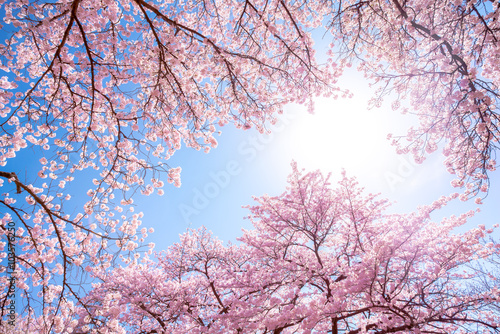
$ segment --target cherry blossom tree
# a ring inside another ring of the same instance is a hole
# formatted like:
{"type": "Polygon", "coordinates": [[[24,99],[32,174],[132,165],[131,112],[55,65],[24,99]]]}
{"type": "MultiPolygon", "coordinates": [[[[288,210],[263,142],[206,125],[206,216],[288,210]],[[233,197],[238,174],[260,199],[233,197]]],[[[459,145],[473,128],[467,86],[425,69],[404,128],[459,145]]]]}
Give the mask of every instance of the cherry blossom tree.
{"type": "Polygon", "coordinates": [[[480,243],[492,231],[480,226],[461,234],[453,233],[454,228],[464,225],[473,212],[450,217],[436,223],[430,217],[433,211],[442,207],[458,195],[445,197],[410,214],[385,214],[388,203],[372,194],[364,194],[354,179],[343,175],[336,188],[330,186],[329,179],[318,172],[304,174],[294,167],[286,193],[276,197],[264,196],[256,199],[258,205],[250,207],[253,230],[245,230],[238,243],[225,246],[205,229],[191,230],[181,236],[181,240],[153,259],[146,257],[106,273],[102,280],[86,298],[88,308],[81,309],[79,323],[71,329],[76,333],[330,333],[500,333],[499,313],[500,291],[498,283],[486,290],[469,289],[468,284],[475,281],[476,272],[465,269],[476,260],[489,259],[499,253],[499,246],[480,243]]]}
{"type": "Polygon", "coordinates": [[[331,57],[341,66],[352,63],[357,58],[360,69],[370,81],[378,84],[379,92],[372,102],[374,106],[380,106],[385,98],[393,101],[391,107],[417,115],[420,121],[419,127],[410,128],[406,136],[393,136],[393,142],[401,153],[412,153],[417,162],[422,162],[427,153],[435,151],[441,146],[446,157],[446,168],[458,177],[453,185],[460,187],[468,184],[462,199],[471,197],[488,189],[488,173],[497,167],[496,154],[499,147],[499,52],[500,6],[498,1],[483,0],[475,1],[447,0],[442,1],[424,0],[372,0],[328,1],[326,17],[329,28],[335,38],[331,46],[331,57]]]}

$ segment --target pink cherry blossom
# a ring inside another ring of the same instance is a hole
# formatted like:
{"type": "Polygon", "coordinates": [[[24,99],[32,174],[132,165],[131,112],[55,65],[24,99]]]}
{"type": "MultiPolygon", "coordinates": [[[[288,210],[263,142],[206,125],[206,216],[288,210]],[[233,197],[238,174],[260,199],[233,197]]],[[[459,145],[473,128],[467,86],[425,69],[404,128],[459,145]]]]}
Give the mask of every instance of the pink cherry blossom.
{"type": "Polygon", "coordinates": [[[479,285],[480,270],[474,258],[489,259],[500,254],[494,243],[481,243],[486,231],[484,225],[463,233],[455,233],[456,228],[465,224],[470,213],[434,221],[428,216],[433,211],[443,207],[456,196],[444,197],[410,214],[386,214],[388,203],[372,194],[366,195],[354,179],[343,175],[335,188],[330,185],[330,179],[317,172],[304,174],[294,166],[287,190],[281,195],[256,197],[257,205],[249,207],[253,230],[244,230],[238,244],[224,244],[204,228],[191,230],[180,236],[180,242],[150,259],[130,262],[128,266],[115,268],[100,277],[102,281],[85,298],[86,309],[80,308],[77,328],[95,332],[128,333],[224,333],[229,332],[250,333],[459,333],[470,327],[475,333],[498,332],[498,312],[500,290],[493,284],[480,289],[466,289],[469,284],[479,285]]]}

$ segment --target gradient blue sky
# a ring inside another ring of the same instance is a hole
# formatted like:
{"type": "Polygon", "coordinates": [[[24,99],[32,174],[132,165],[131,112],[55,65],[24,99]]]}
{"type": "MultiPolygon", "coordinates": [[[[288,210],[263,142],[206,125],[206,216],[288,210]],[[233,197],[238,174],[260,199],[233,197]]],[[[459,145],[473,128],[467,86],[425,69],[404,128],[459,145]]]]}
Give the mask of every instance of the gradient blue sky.
{"type": "MultiPolygon", "coordinates": [[[[360,75],[353,71],[345,76],[343,82],[354,94],[353,99],[335,100],[318,100],[315,115],[308,114],[302,106],[289,106],[271,136],[260,135],[255,130],[241,131],[228,126],[222,129],[218,147],[207,154],[184,148],[169,161],[170,166],[182,166],[182,186],[178,190],[168,186],[163,197],[136,197],[137,210],[144,212],[143,225],[155,227],[155,233],[150,236],[150,240],[156,243],[156,250],[164,249],[178,240],[178,235],[189,227],[194,228],[204,225],[223,241],[233,240],[240,235],[241,228],[251,228],[250,223],[242,218],[249,212],[241,206],[253,204],[252,196],[259,196],[264,194],[277,195],[285,191],[287,175],[291,172],[290,162],[295,159],[300,167],[309,170],[321,169],[324,173],[332,172],[332,180],[337,180],[342,169],[346,169],[348,175],[357,177],[361,185],[366,187],[367,191],[378,193],[394,202],[391,212],[413,212],[419,205],[428,204],[440,197],[458,191],[449,185],[453,177],[446,172],[440,152],[435,152],[421,165],[416,165],[410,156],[397,155],[387,139],[387,133],[403,134],[413,121],[412,116],[401,115],[386,106],[378,109],[367,110],[368,99],[374,94],[360,75]]],[[[498,185],[493,172],[492,188],[479,213],[469,222],[468,227],[484,224],[490,226],[500,221],[500,206],[496,205],[500,196],[498,185]]],[[[471,201],[465,203],[458,200],[434,215],[435,220],[479,207],[471,201]]]]}

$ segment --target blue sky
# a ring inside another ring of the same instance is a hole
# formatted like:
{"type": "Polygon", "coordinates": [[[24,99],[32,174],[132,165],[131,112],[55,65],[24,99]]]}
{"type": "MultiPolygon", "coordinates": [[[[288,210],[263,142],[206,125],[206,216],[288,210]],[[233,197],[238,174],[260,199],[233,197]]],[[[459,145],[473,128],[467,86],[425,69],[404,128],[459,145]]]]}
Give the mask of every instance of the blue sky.
{"type": "MultiPolygon", "coordinates": [[[[367,191],[378,193],[394,202],[391,212],[413,212],[419,205],[428,204],[440,197],[458,191],[449,185],[453,177],[447,173],[442,163],[443,159],[439,152],[435,152],[421,165],[415,164],[410,156],[397,155],[387,139],[387,133],[404,134],[409,125],[416,120],[411,116],[398,114],[387,106],[377,109],[367,110],[368,100],[374,93],[360,75],[353,70],[344,77],[344,84],[355,94],[352,99],[318,100],[315,115],[308,114],[303,106],[288,106],[272,134],[268,136],[262,135],[253,130],[241,131],[228,126],[223,128],[218,147],[207,154],[184,148],[173,156],[169,163],[173,167],[182,166],[182,186],[178,190],[167,186],[163,197],[153,196],[149,198],[136,196],[137,210],[144,212],[143,225],[155,227],[155,233],[149,236],[158,251],[179,240],[177,236],[189,227],[194,228],[204,225],[223,241],[234,241],[240,234],[242,228],[251,228],[250,223],[242,218],[249,212],[241,206],[253,204],[252,196],[259,196],[264,194],[277,195],[285,190],[287,177],[291,170],[290,163],[294,159],[300,167],[309,170],[321,169],[325,174],[331,171],[333,180],[337,180],[342,169],[346,169],[348,175],[357,177],[361,185],[366,187],[367,191]]],[[[500,208],[496,203],[500,197],[497,182],[493,179],[490,193],[481,206],[481,212],[470,221],[469,227],[483,224],[490,226],[500,221],[500,208]]],[[[458,214],[479,207],[471,201],[465,203],[458,200],[434,215],[435,220],[453,214],[458,214]]]]}

